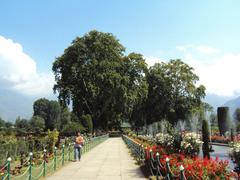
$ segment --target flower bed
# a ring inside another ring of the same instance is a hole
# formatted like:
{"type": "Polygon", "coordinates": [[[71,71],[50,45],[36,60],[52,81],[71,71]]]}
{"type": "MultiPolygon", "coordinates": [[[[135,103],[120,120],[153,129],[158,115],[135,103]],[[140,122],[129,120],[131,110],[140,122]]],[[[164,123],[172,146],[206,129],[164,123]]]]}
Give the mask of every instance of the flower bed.
{"type": "Polygon", "coordinates": [[[212,136],[211,137],[211,141],[213,142],[227,144],[230,142],[230,139],[231,138],[222,136],[214,135],[212,136]]]}
{"type": "Polygon", "coordinates": [[[238,141],[239,142],[235,142],[231,144],[231,149],[230,154],[232,158],[233,158],[239,168],[240,166],[240,142],[238,141]]]}
{"type": "Polygon", "coordinates": [[[200,140],[200,135],[195,133],[186,133],[184,134],[183,135],[183,139],[181,143],[181,148],[182,152],[186,153],[185,154],[194,156],[198,154],[200,152],[200,148],[203,142],[201,141],[200,140]]]}
{"type": "MultiPolygon", "coordinates": [[[[230,136],[224,137],[225,136],[216,135],[212,135],[211,137],[211,141],[214,142],[219,143],[228,144],[232,141],[230,136]]],[[[232,140],[236,141],[240,141],[240,135],[234,136],[234,139],[232,140]]]]}
{"type": "MultiPolygon", "coordinates": [[[[205,159],[197,157],[193,158],[189,157],[184,154],[178,154],[176,153],[168,155],[168,154],[160,154],[164,152],[165,152],[165,150],[160,148],[155,148],[154,153],[153,153],[155,158],[156,156],[157,151],[160,155],[160,161],[162,165],[166,164],[166,158],[169,158],[169,164],[174,175],[175,176],[179,177],[180,173],[179,169],[181,165],[184,167],[185,171],[185,175],[188,180],[190,179],[194,180],[195,179],[224,179],[237,178],[237,176],[235,173],[228,170],[228,161],[220,161],[217,159],[205,159]]],[[[162,172],[164,176],[166,173],[166,169],[162,169],[164,170],[162,172]]],[[[146,157],[149,158],[149,155],[146,157]]],[[[149,152],[146,153],[149,154],[149,152]]]]}
{"type": "MultiPolygon", "coordinates": [[[[150,158],[150,150],[155,159],[158,152],[161,164],[165,165],[167,156],[170,160],[169,163],[171,170],[175,176],[179,177],[180,173],[179,169],[181,165],[185,168],[185,175],[187,179],[191,180],[200,179],[198,180],[207,179],[237,179],[236,173],[232,172],[228,169],[228,161],[220,161],[218,158],[214,159],[204,159],[197,156],[191,156],[188,150],[177,153],[171,153],[168,148],[165,147],[160,145],[160,142],[167,143],[163,139],[163,135],[161,134],[154,140],[159,143],[152,145],[152,140],[148,145],[146,139],[142,137],[138,138],[136,135],[133,140],[142,144],[144,139],[144,143],[146,147],[145,150],[145,159],[147,162],[150,158]]],[[[198,149],[201,143],[198,135],[195,135],[186,133],[183,137],[184,144],[183,142],[181,147],[185,147],[186,142],[196,149],[198,149]],[[195,142],[193,146],[191,142],[195,142]]],[[[166,174],[166,168],[163,168],[162,171],[163,175],[166,174]]]]}
{"type": "Polygon", "coordinates": [[[160,133],[156,134],[155,140],[157,144],[160,144],[166,146],[164,147],[172,146],[174,142],[174,138],[173,136],[168,134],[167,134],[160,133]]]}

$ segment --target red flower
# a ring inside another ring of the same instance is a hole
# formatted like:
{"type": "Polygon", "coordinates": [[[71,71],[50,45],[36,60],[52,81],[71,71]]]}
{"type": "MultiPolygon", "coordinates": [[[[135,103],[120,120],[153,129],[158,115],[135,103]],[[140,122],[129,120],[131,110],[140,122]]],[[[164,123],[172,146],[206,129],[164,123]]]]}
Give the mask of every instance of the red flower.
{"type": "Polygon", "coordinates": [[[187,164],[187,170],[190,171],[192,170],[192,166],[189,164],[187,164]]]}
{"type": "Polygon", "coordinates": [[[167,156],[170,159],[169,164],[172,171],[178,177],[180,174],[179,168],[182,164],[185,170],[184,172],[187,179],[202,180],[203,178],[201,177],[207,177],[210,179],[224,179],[228,180],[233,177],[233,178],[237,177],[237,174],[233,172],[228,171],[227,166],[228,168],[228,161],[220,161],[218,156],[214,159],[208,159],[204,158],[204,159],[197,156],[195,157],[191,157],[182,153],[174,153],[170,154],[166,152],[169,152],[161,146],[154,145],[152,146],[148,146],[145,150],[145,158],[148,159],[150,158],[150,149],[152,150],[153,156],[155,159],[157,151],[159,154],[159,159],[161,163],[164,167],[160,170],[164,173],[162,174],[166,173],[166,160],[167,156]]]}

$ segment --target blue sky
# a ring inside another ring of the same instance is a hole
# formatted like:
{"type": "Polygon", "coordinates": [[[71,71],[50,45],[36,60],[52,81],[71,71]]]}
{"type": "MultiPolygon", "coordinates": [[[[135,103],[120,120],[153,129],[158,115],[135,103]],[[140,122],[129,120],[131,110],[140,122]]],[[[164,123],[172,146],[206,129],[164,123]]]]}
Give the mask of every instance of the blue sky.
{"type": "Polygon", "coordinates": [[[69,46],[71,42],[76,36],[80,36],[93,29],[101,31],[113,33],[120,41],[125,46],[128,53],[132,51],[142,53],[146,58],[149,65],[151,65],[155,62],[164,61],[175,58],[181,58],[187,63],[195,68],[196,72],[200,77],[200,82],[204,84],[207,88],[208,93],[223,96],[233,97],[240,94],[240,85],[236,83],[240,74],[237,69],[240,67],[240,40],[239,36],[240,28],[240,1],[236,0],[228,1],[230,0],[205,0],[199,1],[187,0],[183,1],[173,0],[166,1],[156,0],[149,1],[145,0],[110,0],[94,0],[85,1],[75,0],[43,0],[39,1],[25,0],[20,1],[16,0],[0,0],[0,72],[0,82],[8,89],[22,93],[28,96],[41,96],[48,95],[52,93],[53,78],[51,72],[51,67],[52,63],[56,57],[62,54],[64,49],[69,46]]]}

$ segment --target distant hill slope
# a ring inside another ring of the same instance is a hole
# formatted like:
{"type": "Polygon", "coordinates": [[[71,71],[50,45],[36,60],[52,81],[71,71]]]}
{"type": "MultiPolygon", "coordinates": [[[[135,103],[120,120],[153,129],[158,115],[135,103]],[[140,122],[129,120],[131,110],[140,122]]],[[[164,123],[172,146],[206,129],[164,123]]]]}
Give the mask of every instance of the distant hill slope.
{"type": "MultiPolygon", "coordinates": [[[[0,117],[5,120],[9,121],[14,122],[19,115],[21,118],[25,118],[27,119],[31,118],[31,117],[33,113],[33,104],[35,100],[40,98],[42,97],[30,97],[24,96],[20,94],[7,90],[0,89],[0,117]]],[[[45,98],[52,100],[56,100],[56,98],[53,94],[52,96],[46,97],[45,98]]]]}
{"type": "Polygon", "coordinates": [[[18,94],[8,90],[0,90],[0,117],[5,120],[14,122],[13,121],[19,116],[22,118],[30,118],[32,114],[32,105],[34,101],[34,99],[32,98],[26,97],[22,95],[18,94]]]}
{"type": "Polygon", "coordinates": [[[215,112],[217,110],[217,106],[218,107],[223,105],[231,99],[232,98],[224,96],[220,96],[213,94],[207,94],[204,100],[206,102],[211,105],[214,109],[215,112]]]}
{"type": "Polygon", "coordinates": [[[223,104],[223,106],[228,106],[230,109],[230,113],[233,115],[236,109],[236,108],[240,108],[240,97],[237,97],[237,98],[230,100],[223,104]]]}
{"type": "MultiPolygon", "coordinates": [[[[32,116],[33,112],[33,102],[37,99],[42,97],[32,98],[34,97],[27,97],[17,93],[7,90],[0,89],[0,117],[6,120],[14,122],[17,117],[20,116],[21,118],[25,118],[29,119],[32,116]]],[[[231,114],[234,114],[233,113],[237,107],[240,107],[240,97],[230,100],[229,97],[219,96],[212,94],[207,94],[205,100],[208,103],[213,106],[215,111],[216,111],[217,107],[222,106],[229,106],[230,108],[231,114]]],[[[46,98],[53,100],[57,100],[56,96],[52,95],[52,96],[46,98]]]]}

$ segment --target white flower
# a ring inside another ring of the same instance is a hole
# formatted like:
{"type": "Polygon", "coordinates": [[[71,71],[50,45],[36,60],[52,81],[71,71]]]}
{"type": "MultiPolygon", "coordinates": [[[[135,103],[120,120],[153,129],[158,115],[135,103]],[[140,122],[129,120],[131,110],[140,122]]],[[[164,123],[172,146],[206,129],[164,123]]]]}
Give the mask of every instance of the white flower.
{"type": "Polygon", "coordinates": [[[171,146],[172,145],[174,141],[174,137],[168,134],[167,134],[160,133],[156,134],[155,138],[155,142],[166,146],[171,146]]]}
{"type": "Polygon", "coordinates": [[[183,142],[182,140],[181,145],[182,149],[188,153],[191,152],[198,152],[200,149],[200,147],[203,142],[201,141],[200,140],[200,135],[195,133],[187,133],[183,135],[183,142]]]}

